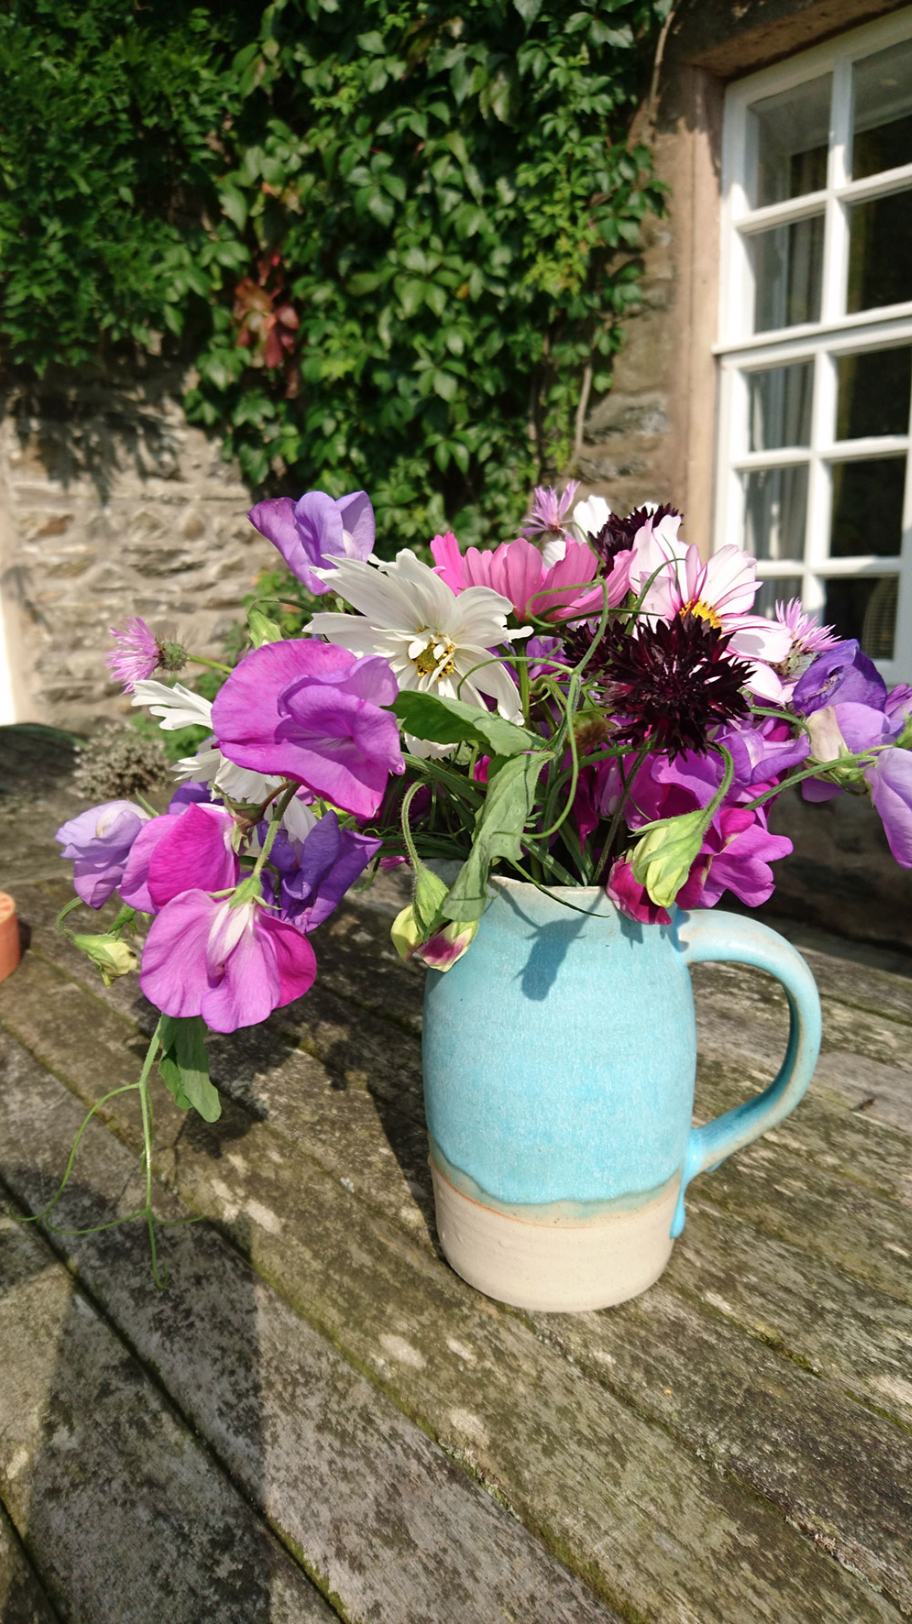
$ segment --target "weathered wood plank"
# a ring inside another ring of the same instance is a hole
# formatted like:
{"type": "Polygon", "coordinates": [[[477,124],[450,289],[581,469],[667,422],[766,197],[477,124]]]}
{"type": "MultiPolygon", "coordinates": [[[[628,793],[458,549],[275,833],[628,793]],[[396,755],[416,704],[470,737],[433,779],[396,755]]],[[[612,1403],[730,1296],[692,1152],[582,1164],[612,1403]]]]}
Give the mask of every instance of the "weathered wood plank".
{"type": "Polygon", "coordinates": [[[862,1573],[905,1611],[912,1613],[912,1436],[875,1417],[816,1377],[751,1341],[719,1317],[713,1322],[660,1283],[643,1297],[614,1310],[595,1314],[529,1316],[539,1335],[562,1350],[644,1416],[663,1425],[702,1456],[782,1508],[791,1521],[844,1564],[862,1573]]]}
{"type": "MultiPolygon", "coordinates": [[[[380,1619],[386,1624],[488,1624],[492,1616],[546,1624],[611,1624],[612,1615],[318,1333],[302,1320],[210,1226],[194,1225],[164,1233],[171,1283],[162,1294],[151,1283],[145,1234],[136,1225],[93,1237],[52,1236],[194,1428],[201,1432],[234,1478],[353,1622],[380,1619]]],[[[46,1198],[81,1111],[69,1093],[6,1039],[0,1113],[5,1154],[3,1172],[20,1197],[36,1204],[46,1198]]],[[[136,1160],[101,1127],[87,1131],[74,1192],[61,1204],[60,1225],[83,1228],[136,1205],[136,1160]]],[[[185,1211],[160,1193],[159,1206],[172,1218],[185,1211]]]]}
{"type": "Polygon", "coordinates": [[[699,1198],[700,1184],[688,1201],[688,1219],[662,1283],[736,1325],[789,1359],[828,1379],[841,1390],[912,1429],[912,1320],[908,1307],[832,1269],[823,1270],[799,1248],[758,1233],[749,1222],[721,1213],[699,1198]]]}
{"type": "Polygon", "coordinates": [[[2,1216],[0,1220],[0,1330],[4,1375],[0,1390],[0,1493],[19,1532],[26,1536],[45,1583],[67,1619],[94,1624],[142,1624],[165,1618],[174,1624],[249,1624],[331,1620],[331,1610],[171,1411],[139,1367],[37,1235],[2,1216]]]}
{"type": "Polygon", "coordinates": [[[5,1624],[57,1624],[58,1619],[28,1560],[21,1542],[4,1510],[0,1504],[0,1616],[5,1624]]]}
{"type": "MultiPolygon", "coordinates": [[[[825,1610],[830,1619],[887,1618],[891,1609],[859,1580],[820,1554],[754,1494],[726,1482],[537,1340],[508,1314],[483,1301],[399,1231],[379,1220],[312,1161],[262,1123],[253,1123],[241,1142],[194,1123],[175,1146],[175,1183],[192,1207],[218,1220],[286,1296],[450,1449],[458,1452],[556,1549],[622,1611],[664,1617],[670,1604],[705,1621],[808,1620],[825,1610]],[[788,1597],[780,1589],[783,1570],[791,1574],[788,1597]]],[[[72,1050],[68,1075],[82,1067],[82,1089],[92,1088],[89,1059],[72,1050]]]]}

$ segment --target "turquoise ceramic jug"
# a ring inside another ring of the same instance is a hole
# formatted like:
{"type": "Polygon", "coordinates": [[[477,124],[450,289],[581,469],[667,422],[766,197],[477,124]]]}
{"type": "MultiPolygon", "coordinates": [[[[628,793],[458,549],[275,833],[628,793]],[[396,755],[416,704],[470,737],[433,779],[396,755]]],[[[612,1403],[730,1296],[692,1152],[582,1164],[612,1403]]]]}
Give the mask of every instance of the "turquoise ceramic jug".
{"type": "Polygon", "coordinates": [[[640,925],[621,915],[600,888],[556,888],[547,894],[528,884],[501,879],[470,949],[447,973],[429,971],[426,987],[423,1044],[426,1107],[440,1242],[449,1261],[465,1279],[492,1297],[524,1308],[566,1311],[608,1306],[643,1292],[660,1276],[684,1221],[684,1193],[689,1180],[760,1136],[794,1109],[809,1084],[820,1046],[820,1004],[815,984],[805,961],[784,939],[755,919],[714,910],[674,911],[671,925],[640,925]],[[783,1068],[765,1091],[705,1126],[692,1128],[696,1051],[695,1015],[688,965],[708,960],[737,962],[768,971],[781,982],[788,996],[790,1028],[783,1068]]]}

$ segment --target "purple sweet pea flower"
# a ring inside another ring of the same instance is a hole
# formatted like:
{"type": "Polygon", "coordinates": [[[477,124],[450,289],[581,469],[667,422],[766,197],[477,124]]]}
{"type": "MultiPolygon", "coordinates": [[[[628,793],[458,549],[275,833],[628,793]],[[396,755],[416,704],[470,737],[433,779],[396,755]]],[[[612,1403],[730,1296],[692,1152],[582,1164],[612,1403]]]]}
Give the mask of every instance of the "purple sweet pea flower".
{"type": "Polygon", "coordinates": [[[912,752],[904,749],[894,748],[880,751],[873,765],[866,770],[865,777],[871,789],[872,799],[881,818],[888,843],[894,859],[904,868],[912,868],[912,752]]]}
{"type": "Polygon", "coordinates": [[[213,703],[212,722],[222,753],[237,765],[272,775],[280,774],[298,780],[315,794],[358,816],[373,817],[385,791],[389,774],[404,772],[397,721],[384,707],[393,703],[399,689],[389,664],[377,655],[360,658],[336,646],[306,638],[266,645],[246,656],[225,683],[213,703]]]}
{"type": "Polygon", "coordinates": [[[267,500],[254,507],[248,516],[253,525],[276,546],[292,572],[312,593],[320,595],[332,590],[332,586],[313,573],[315,569],[332,568],[337,556],[366,560],[373,551],[375,536],[375,522],[372,504],[364,491],[355,491],[336,500],[319,490],[304,494],[296,503],[289,498],[267,500]]]}
{"type": "Polygon", "coordinates": [[[110,897],[122,879],[133,844],[150,816],[127,800],[117,800],[89,809],[61,826],[54,837],[64,845],[62,856],[74,862],[74,887],[81,900],[94,909],[100,908],[110,897]]]}
{"type": "Polygon", "coordinates": [[[886,685],[870,658],[862,652],[857,640],[848,640],[822,652],[814,661],[795,686],[791,702],[797,713],[807,716],[827,705],[850,702],[871,706],[882,711],[887,698],[886,685]]]}
{"type": "Polygon", "coordinates": [[[292,925],[274,917],[254,900],[232,906],[230,899],[216,900],[200,889],[190,889],[171,899],[153,921],[143,952],[140,985],[145,996],[165,1014],[179,1018],[201,1015],[210,1029],[224,1034],[264,1021],[274,1008],[282,1007],[308,991],[314,980],[316,966],[313,950],[305,936],[292,925]]]}
{"type": "Polygon", "coordinates": [[[803,732],[795,736],[788,725],[775,718],[766,718],[759,725],[725,729],[718,739],[732,754],[734,765],[734,785],[751,787],[774,782],[783,774],[806,759],[810,750],[809,740],[803,732]]]}
{"type": "MultiPolygon", "coordinates": [[[[275,864],[282,870],[281,898],[283,914],[307,934],[315,929],[333,912],[346,892],[381,848],[382,840],[340,828],[337,814],[331,810],[317,823],[297,849],[287,840],[275,864]]],[[[275,845],[271,856],[276,858],[275,845]]]]}

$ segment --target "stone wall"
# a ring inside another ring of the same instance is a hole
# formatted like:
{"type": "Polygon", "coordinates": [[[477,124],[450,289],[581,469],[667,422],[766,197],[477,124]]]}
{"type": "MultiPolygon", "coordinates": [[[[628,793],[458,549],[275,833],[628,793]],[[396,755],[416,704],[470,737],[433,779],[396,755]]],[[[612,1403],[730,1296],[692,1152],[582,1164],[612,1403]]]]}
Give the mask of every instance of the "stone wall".
{"type": "Polygon", "coordinates": [[[129,614],[141,615],[157,630],[169,630],[199,653],[216,655],[257,572],[268,563],[272,551],[245,518],[251,499],[236,469],[222,460],[219,444],[186,423],[180,404],[182,379],[167,370],[151,370],[144,376],[72,384],[53,382],[27,391],[10,383],[0,403],[0,584],[16,719],[40,721],[83,733],[117,710],[117,687],[107,681],[103,658],[110,648],[109,627],[129,614]]]}

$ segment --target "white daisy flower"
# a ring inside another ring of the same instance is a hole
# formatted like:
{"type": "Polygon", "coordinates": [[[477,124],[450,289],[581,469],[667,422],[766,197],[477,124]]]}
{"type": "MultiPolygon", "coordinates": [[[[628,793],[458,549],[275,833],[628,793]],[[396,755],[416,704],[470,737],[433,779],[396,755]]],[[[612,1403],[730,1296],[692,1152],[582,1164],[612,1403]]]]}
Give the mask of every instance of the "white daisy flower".
{"type": "MultiPolygon", "coordinates": [[[[433,693],[486,708],[484,695],[494,699],[500,714],[509,720],[522,721],[517,688],[501,661],[490,654],[493,647],[529,633],[531,628],[513,631],[506,629],[506,618],[511,609],[510,600],[486,586],[472,587],[456,595],[429,566],[404,549],[393,562],[370,563],[341,558],[331,571],[332,589],[352,605],[358,614],[317,613],[307,629],[360,656],[379,655],[389,662],[401,688],[433,693]]],[[[410,740],[413,754],[447,754],[454,746],[438,747],[410,740]]]]}

